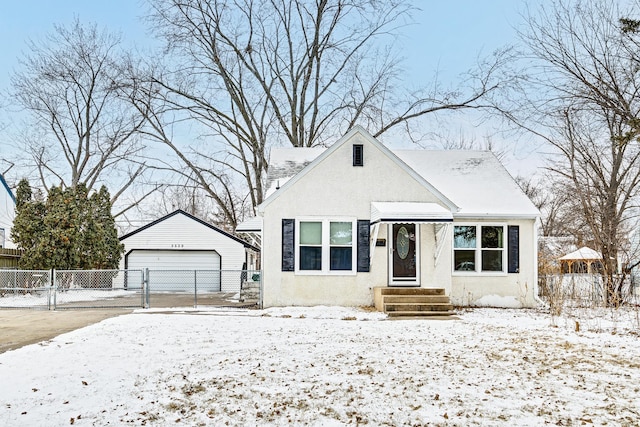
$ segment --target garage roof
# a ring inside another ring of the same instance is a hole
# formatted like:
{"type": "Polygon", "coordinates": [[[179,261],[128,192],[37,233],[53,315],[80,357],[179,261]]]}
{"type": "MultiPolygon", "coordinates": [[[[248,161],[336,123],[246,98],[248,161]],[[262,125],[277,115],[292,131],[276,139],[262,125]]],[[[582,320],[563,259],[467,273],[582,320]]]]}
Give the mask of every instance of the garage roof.
{"type": "Polygon", "coordinates": [[[221,234],[242,244],[247,248],[259,251],[260,249],[241,239],[211,224],[184,211],[179,209],[169,214],[135,230],[120,237],[119,240],[122,241],[132,236],[156,225],[168,219],[177,215],[183,215],[190,219],[195,221],[221,234]]]}

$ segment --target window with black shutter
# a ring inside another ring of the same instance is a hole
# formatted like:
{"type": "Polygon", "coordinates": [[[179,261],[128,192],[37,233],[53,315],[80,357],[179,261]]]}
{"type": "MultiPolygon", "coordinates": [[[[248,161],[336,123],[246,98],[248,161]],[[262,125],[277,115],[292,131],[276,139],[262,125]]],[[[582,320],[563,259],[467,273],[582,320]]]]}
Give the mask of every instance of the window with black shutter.
{"type": "MultiPolygon", "coordinates": [[[[321,218],[315,217],[306,217],[293,220],[283,220],[282,243],[282,271],[293,271],[297,274],[318,275],[333,274],[337,275],[352,274],[358,271],[359,263],[365,263],[358,258],[367,256],[367,269],[368,267],[368,255],[363,252],[365,248],[361,247],[360,240],[365,226],[354,218],[342,217],[321,218]]],[[[366,247],[368,252],[368,234],[366,247]]]]}
{"type": "MultiPolygon", "coordinates": [[[[510,245],[511,240],[509,234],[510,230],[505,224],[496,224],[482,223],[480,224],[460,224],[454,226],[453,241],[454,271],[463,274],[477,273],[487,274],[511,272],[511,258],[513,249],[510,245]]],[[[517,235],[516,238],[516,260],[517,265],[517,235]]]]}

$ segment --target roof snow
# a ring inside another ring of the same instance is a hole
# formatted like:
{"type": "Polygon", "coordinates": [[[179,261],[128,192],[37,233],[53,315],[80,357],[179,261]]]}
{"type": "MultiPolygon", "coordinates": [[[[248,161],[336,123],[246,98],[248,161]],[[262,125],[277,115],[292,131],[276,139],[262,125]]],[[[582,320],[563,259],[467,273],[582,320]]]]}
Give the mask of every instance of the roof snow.
{"type": "Polygon", "coordinates": [[[600,253],[590,248],[586,247],[583,247],[579,249],[564,256],[559,258],[561,260],[601,260],[602,258],[600,253]]]}
{"type": "MultiPolygon", "coordinates": [[[[398,158],[461,209],[453,214],[457,217],[523,217],[532,218],[540,215],[538,210],[520,188],[493,153],[486,151],[458,150],[391,150],[398,158]]],[[[266,189],[265,200],[290,179],[301,171],[327,148],[317,147],[315,148],[280,148],[272,150],[266,189]]]]}
{"type": "Polygon", "coordinates": [[[392,152],[410,167],[457,205],[461,209],[454,215],[466,217],[496,215],[515,217],[521,216],[534,217],[539,215],[538,210],[520,188],[494,154],[489,151],[455,150],[398,150],[392,152]]]}
{"type": "Polygon", "coordinates": [[[323,152],[327,149],[323,147],[303,148],[297,147],[295,148],[272,148],[270,156],[269,168],[266,185],[266,191],[264,199],[268,197],[309,164],[323,152]]]}

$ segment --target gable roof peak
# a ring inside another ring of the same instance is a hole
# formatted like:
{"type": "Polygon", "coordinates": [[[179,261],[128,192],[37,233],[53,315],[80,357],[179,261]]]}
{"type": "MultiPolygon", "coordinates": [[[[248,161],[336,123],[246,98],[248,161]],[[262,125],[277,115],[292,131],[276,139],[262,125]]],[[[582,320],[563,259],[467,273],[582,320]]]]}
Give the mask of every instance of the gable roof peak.
{"type": "Polygon", "coordinates": [[[316,157],[301,170],[291,177],[273,193],[267,196],[265,200],[257,207],[258,213],[262,213],[266,207],[282,193],[295,184],[300,179],[324,160],[339,148],[358,135],[375,147],[418,182],[422,185],[453,212],[459,211],[459,207],[439,190],[413,169],[392,151],[377,139],[361,125],[356,125],[350,129],[339,139],[316,157]]]}
{"type": "Polygon", "coordinates": [[[259,251],[259,249],[244,240],[225,231],[193,215],[192,215],[181,209],[178,209],[145,225],[134,230],[118,238],[120,241],[124,240],[136,234],[156,225],[177,215],[182,215],[200,224],[244,245],[246,247],[259,251]]]}

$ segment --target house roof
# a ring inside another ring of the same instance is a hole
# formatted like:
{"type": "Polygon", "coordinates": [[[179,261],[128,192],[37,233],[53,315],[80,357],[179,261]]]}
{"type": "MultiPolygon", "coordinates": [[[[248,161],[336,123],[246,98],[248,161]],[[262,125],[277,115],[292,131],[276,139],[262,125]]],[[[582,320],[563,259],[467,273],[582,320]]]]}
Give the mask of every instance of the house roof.
{"type": "Polygon", "coordinates": [[[277,178],[267,178],[265,199],[258,209],[259,213],[269,204],[282,193],[275,191],[281,188],[285,191],[340,147],[349,141],[357,134],[364,138],[384,153],[395,163],[426,188],[433,195],[452,211],[457,211],[458,207],[439,190],[397,156],[362,127],[358,125],[349,131],[335,143],[328,148],[315,147],[311,148],[287,148],[273,149],[271,153],[269,171],[270,176],[273,168],[277,178]]]}
{"type": "Polygon", "coordinates": [[[233,235],[228,233],[223,230],[208,223],[182,210],[179,209],[156,220],[120,237],[119,240],[121,241],[152,227],[164,221],[177,215],[182,215],[203,225],[225,236],[242,244],[246,247],[258,251],[260,249],[233,235]]]}
{"type": "Polygon", "coordinates": [[[559,260],[601,260],[602,258],[600,253],[590,248],[586,247],[583,247],[579,249],[559,258],[559,260]]]}
{"type": "Polygon", "coordinates": [[[489,151],[455,150],[390,150],[370,135],[365,129],[356,126],[330,148],[293,148],[272,150],[266,189],[265,199],[259,211],[280,194],[275,190],[287,188],[353,136],[357,132],[369,140],[401,167],[420,182],[445,205],[456,218],[476,218],[480,217],[503,218],[522,218],[533,219],[539,216],[538,210],[520,188],[493,153],[489,151]]]}
{"type": "Polygon", "coordinates": [[[412,168],[450,198],[461,209],[453,215],[458,218],[469,217],[484,217],[535,218],[539,216],[539,211],[524,193],[494,154],[489,151],[459,150],[397,150],[393,152],[412,168]]]}
{"type": "Polygon", "coordinates": [[[269,168],[265,189],[266,187],[265,200],[278,189],[287,183],[293,177],[328,149],[324,147],[317,147],[307,148],[297,147],[291,148],[273,148],[270,153],[269,168]]]}

